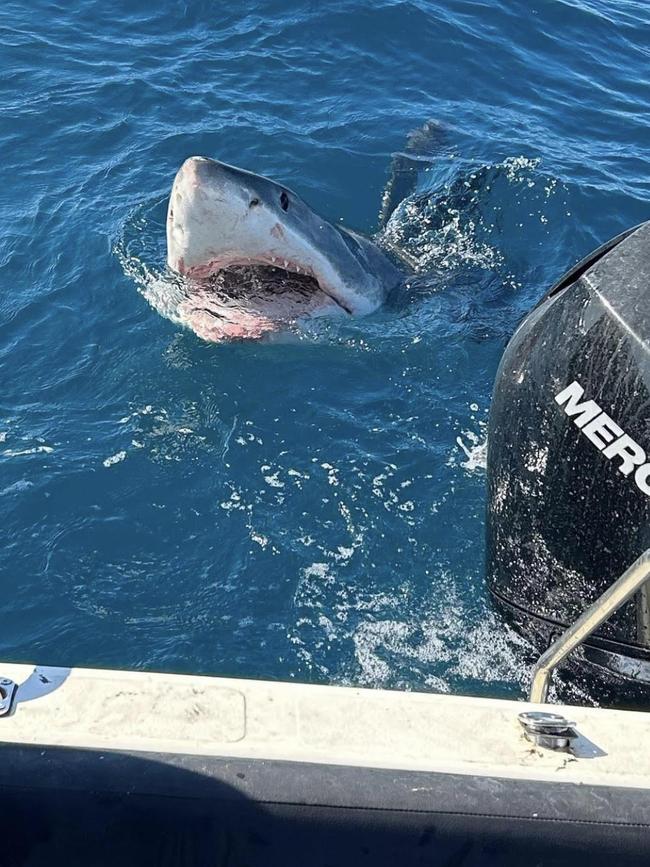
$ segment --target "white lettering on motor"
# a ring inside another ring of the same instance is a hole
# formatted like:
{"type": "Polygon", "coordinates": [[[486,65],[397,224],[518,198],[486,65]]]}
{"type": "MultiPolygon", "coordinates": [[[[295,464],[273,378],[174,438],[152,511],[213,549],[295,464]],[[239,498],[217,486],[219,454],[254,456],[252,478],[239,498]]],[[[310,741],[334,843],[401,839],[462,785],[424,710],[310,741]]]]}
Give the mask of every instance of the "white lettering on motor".
{"type": "Polygon", "coordinates": [[[593,400],[581,402],[585,389],[576,381],[574,381],[555,396],[555,400],[589,440],[597,447],[608,460],[620,459],[618,470],[625,476],[629,476],[636,467],[634,478],[637,488],[650,497],[650,464],[647,460],[647,452],[631,437],[593,400]]]}
{"type": "Polygon", "coordinates": [[[646,463],[638,468],[635,474],[635,480],[637,487],[647,495],[650,496],[650,464],[646,463]]]}
{"type": "Polygon", "coordinates": [[[624,432],[605,412],[603,412],[585,426],[584,425],[583,432],[594,444],[599,450],[603,450],[606,446],[614,440],[620,438],[624,432]]]}
{"type": "Polygon", "coordinates": [[[623,475],[627,476],[638,466],[644,464],[646,457],[644,449],[627,434],[623,434],[620,438],[607,447],[603,452],[604,456],[609,459],[616,457],[621,457],[621,464],[618,469],[623,475]]]}
{"type": "Polygon", "coordinates": [[[561,405],[566,403],[565,410],[566,414],[570,416],[577,416],[574,420],[576,425],[581,428],[603,411],[601,409],[595,401],[591,400],[584,403],[578,403],[579,398],[584,394],[584,389],[575,381],[557,395],[555,399],[557,403],[561,405]]]}

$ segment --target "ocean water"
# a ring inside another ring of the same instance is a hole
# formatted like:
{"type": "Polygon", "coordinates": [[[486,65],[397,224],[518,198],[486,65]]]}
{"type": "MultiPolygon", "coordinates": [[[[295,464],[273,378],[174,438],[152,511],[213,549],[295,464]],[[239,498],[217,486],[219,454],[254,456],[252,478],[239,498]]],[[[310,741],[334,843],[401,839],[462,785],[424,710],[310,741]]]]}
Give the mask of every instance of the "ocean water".
{"type": "Polygon", "coordinates": [[[512,696],[522,695],[531,670],[527,646],[493,613],[483,580],[483,539],[485,426],[494,374],[506,341],[518,322],[562,271],[606,238],[650,216],[649,5],[641,0],[386,0],[212,3],[35,3],[5,2],[0,11],[0,372],[0,659],[55,664],[125,667],[512,696]],[[373,234],[392,153],[402,147],[408,132],[430,118],[445,132],[418,179],[418,209],[404,205],[394,231],[428,266],[367,319],[308,322],[273,340],[210,345],[164,316],[164,219],[167,193],[181,161],[192,153],[213,157],[274,177],[298,191],[325,218],[373,234]]]}

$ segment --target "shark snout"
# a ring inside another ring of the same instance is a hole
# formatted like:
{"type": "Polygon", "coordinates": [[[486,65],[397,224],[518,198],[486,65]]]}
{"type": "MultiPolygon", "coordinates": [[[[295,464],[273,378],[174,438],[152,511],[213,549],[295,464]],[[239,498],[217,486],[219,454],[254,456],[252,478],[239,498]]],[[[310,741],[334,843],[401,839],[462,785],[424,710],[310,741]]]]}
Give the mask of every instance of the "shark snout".
{"type": "Polygon", "coordinates": [[[217,211],[234,209],[239,205],[244,206],[248,197],[246,191],[224,164],[201,157],[191,157],[184,162],[177,175],[172,192],[172,197],[176,204],[186,208],[190,205],[196,205],[207,209],[211,206],[217,211]]]}
{"type": "Polygon", "coordinates": [[[250,194],[232,175],[224,164],[200,157],[191,157],[184,162],[177,174],[169,201],[167,226],[168,264],[181,274],[191,274],[198,268],[205,269],[218,260],[233,244],[249,208],[250,194]]]}
{"type": "Polygon", "coordinates": [[[252,192],[246,183],[248,173],[222,162],[197,156],[186,159],[177,176],[177,182],[188,191],[201,193],[215,201],[219,201],[231,205],[235,202],[239,202],[243,205],[249,205],[251,199],[255,199],[255,203],[259,205],[259,192],[252,192]]]}

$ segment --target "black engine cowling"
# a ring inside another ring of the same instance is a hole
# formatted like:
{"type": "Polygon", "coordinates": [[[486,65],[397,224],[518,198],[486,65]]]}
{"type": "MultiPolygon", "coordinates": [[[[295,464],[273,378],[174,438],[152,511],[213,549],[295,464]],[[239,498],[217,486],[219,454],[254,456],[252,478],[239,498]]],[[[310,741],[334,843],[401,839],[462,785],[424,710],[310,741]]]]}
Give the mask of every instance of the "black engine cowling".
{"type": "MultiPolygon", "coordinates": [[[[498,370],[490,415],[488,441],[487,571],[490,590],[504,612],[542,651],[650,545],[650,223],[646,223],[604,245],[565,276],[523,322],[508,345],[498,370]]],[[[643,591],[619,610],[583,647],[581,656],[590,676],[610,684],[619,682],[622,695],[629,684],[650,703],[650,593],[643,591]]]]}

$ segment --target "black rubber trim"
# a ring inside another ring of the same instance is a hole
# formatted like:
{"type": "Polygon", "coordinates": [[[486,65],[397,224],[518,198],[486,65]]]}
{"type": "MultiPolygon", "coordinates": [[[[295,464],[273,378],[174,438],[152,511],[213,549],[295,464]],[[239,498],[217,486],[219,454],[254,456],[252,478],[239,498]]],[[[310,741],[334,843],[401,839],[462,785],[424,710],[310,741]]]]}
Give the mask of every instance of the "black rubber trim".
{"type": "MultiPolygon", "coordinates": [[[[423,771],[396,770],[273,760],[228,758],[16,745],[4,743],[0,748],[0,791],[36,791],[77,795],[87,792],[105,796],[124,792],[151,797],[190,799],[249,800],[261,805],[311,806],[331,809],[412,812],[501,818],[540,819],[597,823],[650,825],[650,795],[642,812],[637,811],[639,793],[633,789],[580,785],[558,778],[557,782],[423,771]],[[603,810],[603,798],[609,792],[609,802],[603,810]]],[[[567,754],[558,754],[559,766],[567,754]]]]}
{"type": "Polygon", "coordinates": [[[288,762],[18,745],[4,742],[0,747],[0,827],[4,827],[1,867],[151,867],[352,867],[520,867],[524,864],[563,867],[646,867],[650,860],[650,798],[647,789],[573,784],[560,778],[566,755],[558,754],[557,782],[288,762]]]}

